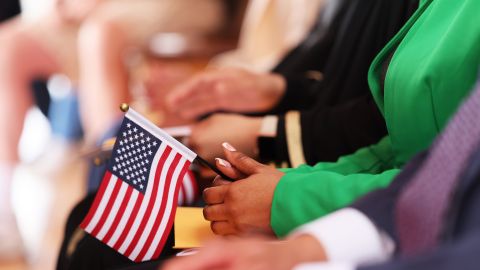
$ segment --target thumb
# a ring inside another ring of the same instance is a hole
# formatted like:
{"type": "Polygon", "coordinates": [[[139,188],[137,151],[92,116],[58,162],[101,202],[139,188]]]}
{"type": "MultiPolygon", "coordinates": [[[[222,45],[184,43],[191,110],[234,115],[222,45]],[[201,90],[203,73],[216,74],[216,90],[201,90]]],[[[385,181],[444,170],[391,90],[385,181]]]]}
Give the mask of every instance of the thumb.
{"type": "Polygon", "coordinates": [[[223,146],[225,155],[227,159],[232,165],[234,167],[240,172],[248,176],[257,173],[261,172],[265,166],[244,154],[236,150],[233,146],[226,142],[221,145],[223,146]]]}

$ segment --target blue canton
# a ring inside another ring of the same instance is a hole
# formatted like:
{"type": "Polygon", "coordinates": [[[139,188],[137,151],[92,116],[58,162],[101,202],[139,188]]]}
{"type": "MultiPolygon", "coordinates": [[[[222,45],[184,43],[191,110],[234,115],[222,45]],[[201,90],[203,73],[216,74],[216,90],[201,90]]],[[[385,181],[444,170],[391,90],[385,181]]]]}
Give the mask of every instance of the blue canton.
{"type": "Polygon", "coordinates": [[[119,131],[115,145],[113,149],[112,156],[109,162],[108,170],[113,174],[140,192],[144,194],[147,188],[151,168],[154,157],[160,146],[161,141],[150,133],[139,126],[127,118],[124,118],[123,122],[119,131]]]}

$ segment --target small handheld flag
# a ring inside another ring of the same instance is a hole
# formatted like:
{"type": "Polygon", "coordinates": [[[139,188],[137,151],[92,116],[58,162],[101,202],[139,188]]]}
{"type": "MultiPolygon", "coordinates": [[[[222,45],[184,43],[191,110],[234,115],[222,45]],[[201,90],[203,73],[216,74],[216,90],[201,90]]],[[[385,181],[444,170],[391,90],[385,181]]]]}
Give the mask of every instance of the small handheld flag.
{"type": "MultiPolygon", "coordinates": [[[[193,191],[186,184],[182,189],[182,182],[186,175],[190,165],[198,155],[133,110],[126,108],[127,112],[121,126],[105,175],[92,206],[80,227],[93,236],[133,261],[138,262],[155,259],[160,255],[172,227],[178,200],[188,201],[188,194],[193,191]]],[[[187,175],[187,179],[192,179],[192,175],[187,175]]]]}

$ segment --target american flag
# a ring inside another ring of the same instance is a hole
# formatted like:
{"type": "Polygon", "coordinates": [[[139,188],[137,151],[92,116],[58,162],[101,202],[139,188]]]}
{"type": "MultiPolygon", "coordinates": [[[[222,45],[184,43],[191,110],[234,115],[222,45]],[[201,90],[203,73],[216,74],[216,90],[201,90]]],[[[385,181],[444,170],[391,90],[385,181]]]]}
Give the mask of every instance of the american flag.
{"type": "Polygon", "coordinates": [[[182,188],[182,180],[193,177],[186,173],[191,163],[197,155],[130,108],[123,121],[103,180],[92,206],[80,227],[93,236],[135,262],[145,261],[157,258],[161,252],[172,227],[178,200],[189,201],[189,194],[196,192],[194,187],[189,185],[187,180],[182,188]]]}

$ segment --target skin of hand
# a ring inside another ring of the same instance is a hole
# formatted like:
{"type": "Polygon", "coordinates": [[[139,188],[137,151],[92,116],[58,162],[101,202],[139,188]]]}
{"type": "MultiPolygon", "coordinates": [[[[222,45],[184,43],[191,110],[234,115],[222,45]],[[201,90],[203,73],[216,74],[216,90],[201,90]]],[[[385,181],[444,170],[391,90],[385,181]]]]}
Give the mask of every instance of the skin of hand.
{"type": "Polygon", "coordinates": [[[227,181],[218,176],[214,181],[214,186],[204,190],[203,196],[207,205],[203,212],[205,219],[211,222],[211,228],[214,233],[220,235],[238,235],[255,233],[273,236],[274,233],[270,225],[271,209],[274,192],[277,185],[284,173],[272,167],[259,163],[251,158],[233,148],[230,144],[224,142],[223,146],[226,158],[229,161],[217,158],[216,163],[217,167],[227,176],[237,180],[233,182],[227,181]]]}
{"type": "Polygon", "coordinates": [[[57,0],[56,3],[57,12],[61,18],[65,21],[70,22],[80,22],[84,20],[103,0],[84,0],[80,1],[76,0],[57,0]]]}
{"type": "Polygon", "coordinates": [[[247,269],[256,270],[290,270],[295,266],[302,263],[325,261],[326,257],[325,252],[321,244],[314,238],[308,235],[302,235],[283,241],[274,241],[257,238],[237,239],[225,239],[217,240],[208,244],[195,255],[169,260],[161,270],[215,270],[219,269],[228,270],[243,270],[247,269]]]}
{"type": "Polygon", "coordinates": [[[222,147],[220,146],[221,142],[228,141],[233,143],[241,151],[250,156],[256,157],[257,153],[257,140],[261,127],[263,118],[259,117],[248,117],[240,115],[230,114],[214,114],[208,118],[192,126],[192,132],[188,143],[191,148],[203,158],[210,162],[213,162],[215,157],[224,157],[222,147]]]}
{"type": "Polygon", "coordinates": [[[205,114],[218,111],[239,112],[259,112],[266,111],[274,107],[279,101],[284,94],[286,86],[285,80],[281,75],[270,73],[255,73],[241,69],[231,69],[210,70],[199,74],[173,90],[167,97],[167,105],[169,110],[174,112],[187,119],[195,119],[205,114]]]}

